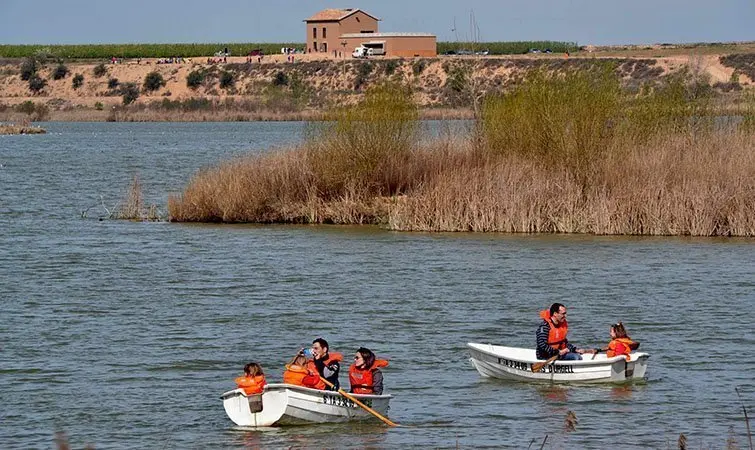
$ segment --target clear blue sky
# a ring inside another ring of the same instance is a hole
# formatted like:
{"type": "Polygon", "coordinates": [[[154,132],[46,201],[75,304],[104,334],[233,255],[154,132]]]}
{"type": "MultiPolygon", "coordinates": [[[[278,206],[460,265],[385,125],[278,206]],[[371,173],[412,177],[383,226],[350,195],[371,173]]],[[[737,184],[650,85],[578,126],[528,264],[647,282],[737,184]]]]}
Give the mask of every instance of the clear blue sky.
{"type": "Polygon", "coordinates": [[[319,10],[327,8],[360,8],[380,18],[380,31],[416,31],[436,34],[439,41],[471,39],[470,15],[474,14],[480,41],[514,41],[545,40],[574,41],[581,45],[749,41],[755,41],[755,0],[524,0],[518,1],[496,0],[339,0],[223,0],[214,2],[205,0],[0,0],[0,44],[149,43],[305,42],[303,20],[319,10]]]}

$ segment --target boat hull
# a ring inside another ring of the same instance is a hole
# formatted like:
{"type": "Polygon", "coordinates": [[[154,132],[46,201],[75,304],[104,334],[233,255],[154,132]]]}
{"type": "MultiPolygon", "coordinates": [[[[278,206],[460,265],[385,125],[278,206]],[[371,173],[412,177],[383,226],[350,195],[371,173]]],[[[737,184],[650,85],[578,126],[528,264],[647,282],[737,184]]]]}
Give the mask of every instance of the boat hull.
{"type": "MultiPolygon", "coordinates": [[[[229,391],[221,395],[226,413],[235,424],[240,426],[263,427],[320,423],[332,423],[378,419],[363,408],[337,392],[324,391],[286,384],[268,384],[261,395],[248,396],[240,389],[229,391]]],[[[350,394],[383,416],[389,409],[390,395],[376,395],[350,394]]]]}
{"type": "Polygon", "coordinates": [[[539,372],[532,372],[532,365],[544,361],[536,359],[535,350],[512,347],[498,346],[490,344],[469,343],[470,360],[473,365],[483,377],[532,381],[555,382],[621,382],[645,378],[649,354],[638,352],[631,353],[629,362],[623,355],[609,358],[603,353],[596,355],[595,359],[591,359],[592,355],[588,355],[583,361],[557,361],[544,367],[539,372]]]}

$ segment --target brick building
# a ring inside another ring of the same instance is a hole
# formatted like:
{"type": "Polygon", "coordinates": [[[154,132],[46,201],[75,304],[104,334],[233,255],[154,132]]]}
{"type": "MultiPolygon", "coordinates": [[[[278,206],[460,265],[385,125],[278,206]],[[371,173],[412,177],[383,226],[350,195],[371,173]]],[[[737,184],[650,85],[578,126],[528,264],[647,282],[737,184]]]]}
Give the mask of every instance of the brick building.
{"type": "Polygon", "coordinates": [[[340,52],[344,56],[350,56],[353,49],[364,43],[382,43],[386,56],[412,57],[417,56],[437,56],[436,35],[424,33],[379,33],[378,26],[380,19],[361,10],[361,9],[348,9],[327,9],[319,12],[305,20],[307,37],[306,46],[308,53],[326,53],[334,56],[340,52]]]}

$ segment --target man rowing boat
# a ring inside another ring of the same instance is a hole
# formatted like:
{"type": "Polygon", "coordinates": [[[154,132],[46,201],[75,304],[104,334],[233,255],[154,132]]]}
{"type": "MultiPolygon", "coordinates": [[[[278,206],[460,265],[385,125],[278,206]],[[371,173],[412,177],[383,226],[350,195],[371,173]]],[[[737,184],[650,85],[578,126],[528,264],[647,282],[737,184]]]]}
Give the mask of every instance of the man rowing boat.
{"type": "Polygon", "coordinates": [[[565,306],[559,303],[555,303],[551,305],[550,309],[541,311],[540,316],[543,320],[536,331],[536,355],[538,359],[548,359],[557,355],[559,360],[581,360],[584,353],[594,353],[594,350],[586,350],[579,348],[568,342],[567,336],[568,328],[568,324],[566,320],[567,311],[565,306]]]}

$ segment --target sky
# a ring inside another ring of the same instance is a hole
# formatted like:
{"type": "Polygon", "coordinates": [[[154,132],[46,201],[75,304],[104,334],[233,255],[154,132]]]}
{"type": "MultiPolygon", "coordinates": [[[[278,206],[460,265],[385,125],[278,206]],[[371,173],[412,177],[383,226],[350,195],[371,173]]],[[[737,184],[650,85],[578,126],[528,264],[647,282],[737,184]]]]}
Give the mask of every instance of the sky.
{"type": "Polygon", "coordinates": [[[524,41],[547,40],[575,42],[580,45],[600,45],[755,41],[755,0],[502,0],[268,0],[225,0],[214,2],[203,0],[129,0],[117,2],[105,0],[0,0],[0,44],[172,43],[305,42],[304,19],[325,8],[359,8],[380,19],[379,32],[423,32],[435,34],[439,41],[471,40],[476,33],[479,41],[524,41]]]}

